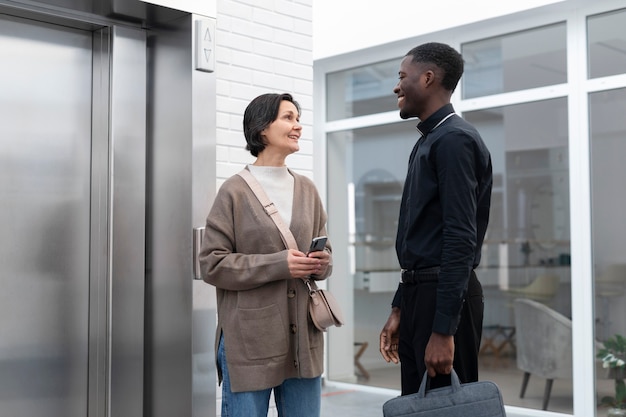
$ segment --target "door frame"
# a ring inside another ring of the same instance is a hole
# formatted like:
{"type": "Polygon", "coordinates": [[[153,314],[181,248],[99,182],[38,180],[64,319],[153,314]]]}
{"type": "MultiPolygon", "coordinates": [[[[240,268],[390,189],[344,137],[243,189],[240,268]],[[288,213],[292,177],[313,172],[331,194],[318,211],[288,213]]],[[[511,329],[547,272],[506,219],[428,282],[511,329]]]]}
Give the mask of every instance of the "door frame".
{"type": "Polygon", "coordinates": [[[146,35],[144,30],[116,25],[95,30],[93,35],[92,156],[92,182],[90,308],[89,339],[89,376],[88,417],[115,415],[143,416],[144,349],[146,178],[146,35]]]}

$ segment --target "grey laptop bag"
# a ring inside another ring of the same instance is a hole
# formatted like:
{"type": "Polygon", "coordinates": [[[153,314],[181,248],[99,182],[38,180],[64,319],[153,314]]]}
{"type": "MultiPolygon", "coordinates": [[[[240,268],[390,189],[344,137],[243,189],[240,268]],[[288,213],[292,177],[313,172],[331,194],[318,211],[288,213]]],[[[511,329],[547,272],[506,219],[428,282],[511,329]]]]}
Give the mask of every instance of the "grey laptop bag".
{"type": "Polygon", "coordinates": [[[488,381],[483,381],[461,384],[457,374],[453,369],[451,376],[452,386],[426,390],[428,376],[426,372],[418,393],[394,398],[383,404],[383,417],[505,417],[506,415],[500,390],[495,383],[488,381]]]}

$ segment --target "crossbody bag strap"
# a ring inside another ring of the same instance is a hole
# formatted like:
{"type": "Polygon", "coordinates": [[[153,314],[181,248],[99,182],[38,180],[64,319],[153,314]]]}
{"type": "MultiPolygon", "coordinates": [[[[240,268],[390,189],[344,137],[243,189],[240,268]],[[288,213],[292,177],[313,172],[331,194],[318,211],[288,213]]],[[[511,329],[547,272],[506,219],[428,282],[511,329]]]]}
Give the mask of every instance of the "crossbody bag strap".
{"type": "Polygon", "coordinates": [[[280,215],[277,208],[269,198],[261,185],[248,169],[244,169],[238,173],[247,183],[248,185],[262,205],[264,209],[274,222],[281,233],[281,237],[286,247],[292,249],[299,249],[292,233],[280,215]]]}
{"type": "MultiPolygon", "coordinates": [[[[238,173],[246,182],[262,205],[266,212],[274,222],[279,230],[283,241],[287,248],[299,250],[295,239],[292,233],[282,218],[282,217],[273,203],[269,198],[261,185],[255,177],[251,174],[249,170],[245,168],[238,173]]],[[[302,278],[309,291],[309,295],[312,295],[317,287],[310,278],[302,278]]]]}

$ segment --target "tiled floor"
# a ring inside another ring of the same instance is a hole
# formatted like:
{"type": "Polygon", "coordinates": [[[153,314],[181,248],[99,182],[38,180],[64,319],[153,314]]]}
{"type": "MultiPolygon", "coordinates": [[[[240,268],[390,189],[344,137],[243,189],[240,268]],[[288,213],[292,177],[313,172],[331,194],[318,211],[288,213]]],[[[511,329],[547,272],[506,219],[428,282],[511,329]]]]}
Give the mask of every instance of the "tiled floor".
{"type": "MultiPolygon", "coordinates": [[[[399,394],[399,369],[391,367],[369,370],[370,374],[369,380],[359,379],[359,385],[336,382],[327,382],[323,391],[322,404],[322,417],[346,416],[381,417],[383,403],[399,394]]],[[[495,358],[490,356],[481,357],[480,379],[494,381],[500,388],[505,404],[541,410],[545,384],[545,379],[531,377],[524,398],[520,400],[519,396],[522,380],[522,372],[517,369],[514,358],[506,357],[495,358]]],[[[573,413],[572,386],[572,380],[554,380],[548,407],[549,411],[569,414],[573,413]]],[[[609,395],[612,391],[612,380],[599,380],[598,389],[601,395],[609,395]]],[[[604,408],[596,415],[601,416],[607,414],[604,408]]]]}
{"type": "Polygon", "coordinates": [[[321,417],[381,417],[384,402],[399,395],[399,391],[380,389],[374,389],[362,386],[360,387],[349,384],[333,383],[327,383],[323,390],[322,397],[321,417]]]}
{"type": "MultiPolygon", "coordinates": [[[[399,368],[388,366],[381,369],[369,369],[370,377],[367,381],[361,377],[357,384],[338,381],[326,381],[322,391],[322,417],[382,417],[382,406],[388,400],[398,395],[400,387],[399,368]]],[[[538,410],[541,409],[545,383],[544,379],[531,377],[526,392],[525,398],[520,399],[519,395],[522,379],[522,373],[517,369],[514,358],[506,356],[496,358],[489,355],[481,356],[480,371],[480,379],[494,381],[500,388],[505,404],[538,410]]],[[[553,385],[548,408],[549,411],[568,414],[572,414],[572,380],[555,380],[553,385]]],[[[609,395],[612,390],[612,380],[600,380],[598,389],[602,395],[609,395]]],[[[277,417],[276,409],[272,407],[267,417],[277,417]]],[[[605,409],[597,414],[599,416],[607,414],[605,409]]],[[[217,393],[220,398],[222,390],[218,387],[217,393]]]]}

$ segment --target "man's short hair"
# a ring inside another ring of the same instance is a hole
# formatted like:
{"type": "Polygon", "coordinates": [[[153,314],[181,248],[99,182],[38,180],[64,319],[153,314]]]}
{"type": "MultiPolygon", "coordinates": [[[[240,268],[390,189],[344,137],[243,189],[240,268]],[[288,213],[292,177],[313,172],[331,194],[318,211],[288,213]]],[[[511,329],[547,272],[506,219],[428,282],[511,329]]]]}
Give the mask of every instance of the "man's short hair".
{"type": "Polygon", "coordinates": [[[454,91],[464,71],[464,61],[460,53],[448,45],[442,43],[430,42],[418,46],[410,50],[405,56],[412,56],[412,62],[417,63],[432,64],[443,72],[441,80],[441,85],[446,89],[450,91],[454,91]]]}

